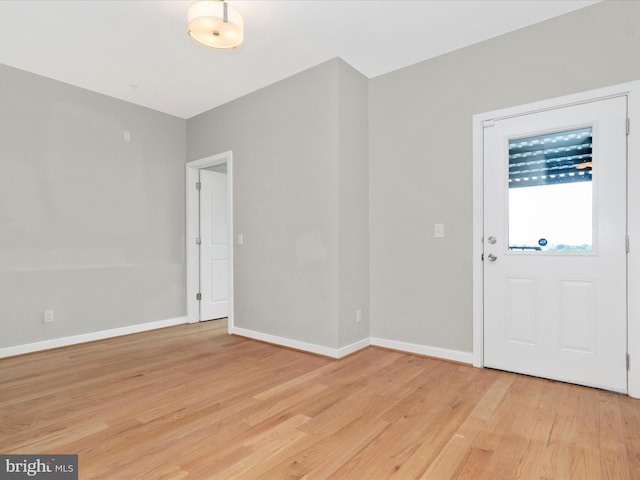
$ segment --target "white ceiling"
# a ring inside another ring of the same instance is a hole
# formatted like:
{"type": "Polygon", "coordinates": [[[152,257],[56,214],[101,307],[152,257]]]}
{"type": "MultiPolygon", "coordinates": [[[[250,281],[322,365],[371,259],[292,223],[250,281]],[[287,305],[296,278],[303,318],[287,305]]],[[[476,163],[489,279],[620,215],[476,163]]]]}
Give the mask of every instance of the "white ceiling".
{"type": "Polygon", "coordinates": [[[187,10],[192,1],[113,0],[17,1],[0,0],[0,63],[15,67],[184,118],[193,116],[337,56],[371,78],[468,45],[595,3],[591,0],[387,0],[247,0],[229,1],[245,18],[245,43],[235,50],[223,51],[206,48],[193,42],[186,33],[187,10]]]}

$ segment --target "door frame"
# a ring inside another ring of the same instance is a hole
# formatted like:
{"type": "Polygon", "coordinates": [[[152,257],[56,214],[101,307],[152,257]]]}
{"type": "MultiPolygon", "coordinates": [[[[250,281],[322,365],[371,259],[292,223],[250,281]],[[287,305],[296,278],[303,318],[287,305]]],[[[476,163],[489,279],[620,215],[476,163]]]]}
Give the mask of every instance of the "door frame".
{"type": "Polygon", "coordinates": [[[627,117],[632,124],[627,139],[627,233],[630,239],[630,248],[627,257],[627,350],[629,356],[628,383],[628,395],[640,399],[640,296],[628,294],[640,288],[640,81],[626,83],[546,100],[473,115],[473,236],[472,240],[473,292],[473,365],[481,369],[484,365],[483,337],[484,327],[484,304],[483,265],[484,183],[483,134],[485,122],[489,123],[493,121],[620,96],[628,96],[628,108],[627,117]]]}
{"type": "Polygon", "coordinates": [[[199,255],[196,239],[199,233],[199,195],[195,185],[199,180],[199,171],[205,168],[226,163],[227,167],[228,220],[229,224],[228,232],[229,258],[229,298],[228,332],[232,330],[234,323],[234,247],[233,196],[233,159],[232,150],[192,161],[186,163],[185,181],[186,203],[186,234],[185,238],[186,262],[186,287],[187,319],[188,323],[196,323],[200,321],[200,304],[195,295],[199,292],[200,283],[199,279],[200,273],[199,255]]]}

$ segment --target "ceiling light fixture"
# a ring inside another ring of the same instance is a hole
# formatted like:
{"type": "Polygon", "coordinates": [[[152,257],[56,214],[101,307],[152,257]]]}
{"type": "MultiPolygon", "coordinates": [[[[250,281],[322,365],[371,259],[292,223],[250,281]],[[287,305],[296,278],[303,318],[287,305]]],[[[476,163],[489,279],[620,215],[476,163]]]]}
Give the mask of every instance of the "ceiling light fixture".
{"type": "Polygon", "coordinates": [[[190,6],[188,12],[188,32],[191,37],[203,45],[214,48],[223,49],[230,49],[239,46],[243,41],[243,28],[244,24],[242,16],[224,0],[199,0],[190,6]]]}

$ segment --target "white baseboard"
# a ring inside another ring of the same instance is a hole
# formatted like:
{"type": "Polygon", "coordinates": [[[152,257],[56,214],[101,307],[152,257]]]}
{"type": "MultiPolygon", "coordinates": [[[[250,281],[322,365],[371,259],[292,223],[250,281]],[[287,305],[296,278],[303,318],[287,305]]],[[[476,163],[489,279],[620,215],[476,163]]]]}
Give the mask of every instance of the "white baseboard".
{"type": "Polygon", "coordinates": [[[373,337],[369,340],[371,345],[412,353],[468,364],[473,364],[473,353],[461,351],[447,349],[425,345],[416,344],[373,337]]]}
{"type": "Polygon", "coordinates": [[[448,360],[468,364],[472,364],[473,356],[471,352],[466,352],[404,342],[373,337],[364,339],[344,347],[338,348],[332,348],[306,342],[236,327],[231,327],[229,333],[273,344],[317,354],[338,359],[349,355],[370,345],[376,346],[448,360]]]}
{"type": "Polygon", "coordinates": [[[237,327],[230,327],[229,333],[290,348],[304,351],[338,359],[350,354],[369,345],[369,339],[367,338],[344,347],[338,348],[333,348],[287,338],[237,327]]]}
{"type": "Polygon", "coordinates": [[[133,325],[66,337],[59,338],[15,346],[0,348],[0,358],[2,358],[40,351],[93,341],[125,335],[163,328],[177,325],[187,323],[187,316],[133,325]]]}
{"type": "Polygon", "coordinates": [[[366,338],[341,348],[337,349],[338,354],[337,358],[341,358],[356,352],[369,346],[370,344],[370,338],[366,338]]]}
{"type": "MultiPolygon", "coordinates": [[[[471,352],[466,352],[373,337],[363,339],[346,346],[338,348],[333,348],[241,328],[230,326],[229,333],[274,344],[338,359],[349,355],[370,345],[376,346],[464,363],[472,364],[473,356],[471,352]]],[[[3,348],[0,348],[0,358],[8,357],[109,338],[163,328],[187,323],[189,319],[185,316],[175,318],[133,325],[106,330],[48,340],[3,348]]]]}

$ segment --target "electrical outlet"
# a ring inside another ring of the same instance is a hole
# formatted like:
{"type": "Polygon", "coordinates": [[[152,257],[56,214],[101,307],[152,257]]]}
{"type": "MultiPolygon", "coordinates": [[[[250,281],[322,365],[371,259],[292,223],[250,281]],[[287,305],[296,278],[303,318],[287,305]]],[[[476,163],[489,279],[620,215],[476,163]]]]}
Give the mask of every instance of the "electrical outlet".
{"type": "Polygon", "coordinates": [[[54,314],[53,310],[45,310],[44,313],[44,321],[45,323],[49,323],[54,321],[54,314]]]}

